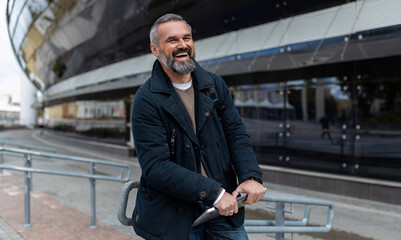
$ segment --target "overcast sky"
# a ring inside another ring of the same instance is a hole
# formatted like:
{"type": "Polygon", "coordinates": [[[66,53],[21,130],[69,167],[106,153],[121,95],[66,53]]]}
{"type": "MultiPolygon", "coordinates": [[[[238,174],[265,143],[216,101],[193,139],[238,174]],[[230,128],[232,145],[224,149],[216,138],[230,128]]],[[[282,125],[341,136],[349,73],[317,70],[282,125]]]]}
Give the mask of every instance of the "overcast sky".
{"type": "Polygon", "coordinates": [[[11,49],[11,47],[7,29],[6,24],[6,1],[1,0],[0,5],[0,93],[11,91],[20,91],[20,80],[23,75],[23,73],[19,66],[15,57],[11,49]]]}

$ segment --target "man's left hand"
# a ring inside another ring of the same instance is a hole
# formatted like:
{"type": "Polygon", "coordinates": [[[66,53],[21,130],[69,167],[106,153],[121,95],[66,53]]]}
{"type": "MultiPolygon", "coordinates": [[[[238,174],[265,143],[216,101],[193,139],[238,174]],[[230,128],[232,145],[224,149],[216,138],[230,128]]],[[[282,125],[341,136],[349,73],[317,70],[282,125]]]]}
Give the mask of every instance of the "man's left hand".
{"type": "Polygon", "coordinates": [[[239,194],[240,193],[247,193],[248,195],[246,200],[241,203],[246,204],[252,204],[261,200],[265,194],[267,189],[261,184],[258,182],[254,180],[248,179],[250,180],[246,180],[237,187],[237,189],[231,194],[236,198],[239,194]]]}

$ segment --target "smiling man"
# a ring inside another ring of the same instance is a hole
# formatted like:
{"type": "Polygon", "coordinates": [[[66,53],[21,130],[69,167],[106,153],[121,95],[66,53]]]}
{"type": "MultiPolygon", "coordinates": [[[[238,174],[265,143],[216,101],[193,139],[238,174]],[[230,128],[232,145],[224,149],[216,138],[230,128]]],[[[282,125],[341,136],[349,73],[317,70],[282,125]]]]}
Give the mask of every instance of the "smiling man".
{"type": "Polygon", "coordinates": [[[247,193],[248,197],[243,204],[252,204],[258,201],[264,196],[266,189],[262,184],[261,172],[252,149],[249,136],[236,110],[227,86],[220,77],[205,70],[195,61],[195,50],[190,26],[180,15],[166,14],[156,21],[150,31],[150,49],[157,58],[154,64],[151,78],[136,92],[132,115],[132,129],[137,153],[142,172],[133,217],[133,225],[137,234],[147,239],[229,239],[242,240],[248,238],[243,226],[244,218],[244,208],[238,208],[236,198],[239,193],[247,193]],[[214,206],[221,216],[192,228],[192,223],[204,210],[214,206]]]}

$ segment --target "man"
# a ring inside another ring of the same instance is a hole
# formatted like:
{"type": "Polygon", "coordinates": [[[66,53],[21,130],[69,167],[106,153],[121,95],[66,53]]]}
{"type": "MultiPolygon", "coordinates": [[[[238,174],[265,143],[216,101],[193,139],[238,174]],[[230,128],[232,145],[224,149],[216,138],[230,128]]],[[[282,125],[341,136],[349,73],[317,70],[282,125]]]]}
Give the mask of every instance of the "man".
{"type": "Polygon", "coordinates": [[[191,28],[180,16],[173,14],[166,14],[155,22],[150,32],[150,49],[157,58],[154,64],[151,78],[136,92],[132,115],[132,129],[142,174],[133,215],[133,225],[137,234],[147,239],[223,239],[248,239],[243,226],[245,209],[237,207],[236,196],[241,192],[249,194],[245,204],[251,204],[260,200],[264,195],[266,190],[261,183],[261,173],[254,155],[248,134],[234,106],[228,89],[223,80],[219,77],[202,69],[194,59],[195,54],[191,28]],[[190,227],[195,219],[207,208],[213,206],[217,208],[221,216],[208,222],[195,227],[190,227]]]}
{"type": "Polygon", "coordinates": [[[320,121],[322,128],[321,138],[324,139],[324,137],[327,133],[328,136],[328,139],[332,142],[334,141],[332,140],[329,128],[329,118],[327,114],[326,114],[320,118],[320,121]]]}

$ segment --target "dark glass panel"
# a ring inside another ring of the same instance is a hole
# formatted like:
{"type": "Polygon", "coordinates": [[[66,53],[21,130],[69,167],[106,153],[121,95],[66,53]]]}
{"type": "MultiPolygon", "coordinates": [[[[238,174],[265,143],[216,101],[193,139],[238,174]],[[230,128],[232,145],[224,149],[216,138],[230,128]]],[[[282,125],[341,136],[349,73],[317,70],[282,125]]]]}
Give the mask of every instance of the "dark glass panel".
{"type": "Polygon", "coordinates": [[[283,106],[283,97],[279,93],[279,83],[268,83],[270,84],[250,85],[244,85],[233,87],[234,102],[249,132],[258,160],[263,163],[267,163],[280,164],[279,156],[283,156],[283,134],[280,129],[282,128],[282,119],[283,109],[279,107],[283,106]]]}
{"type": "Polygon", "coordinates": [[[355,112],[356,118],[355,125],[353,129],[355,142],[355,173],[359,175],[374,177],[380,177],[384,172],[388,179],[397,180],[401,180],[401,84],[401,79],[396,78],[388,79],[369,79],[362,76],[354,83],[353,88],[357,107],[355,112]]]}
{"type": "Polygon", "coordinates": [[[351,111],[352,103],[351,94],[348,87],[335,77],[327,78],[300,80],[252,85],[240,85],[232,88],[235,104],[247,127],[250,134],[257,158],[260,163],[331,172],[354,174],[354,150],[353,133],[351,128],[353,121],[351,111]]]}
{"type": "Polygon", "coordinates": [[[291,166],[317,170],[323,170],[333,172],[347,172],[353,160],[352,149],[346,144],[349,137],[345,132],[343,128],[347,112],[349,112],[350,102],[350,96],[342,90],[339,81],[335,78],[322,78],[318,79],[291,81],[287,82],[287,91],[288,97],[286,125],[288,141],[287,142],[287,157],[291,166]]]}

